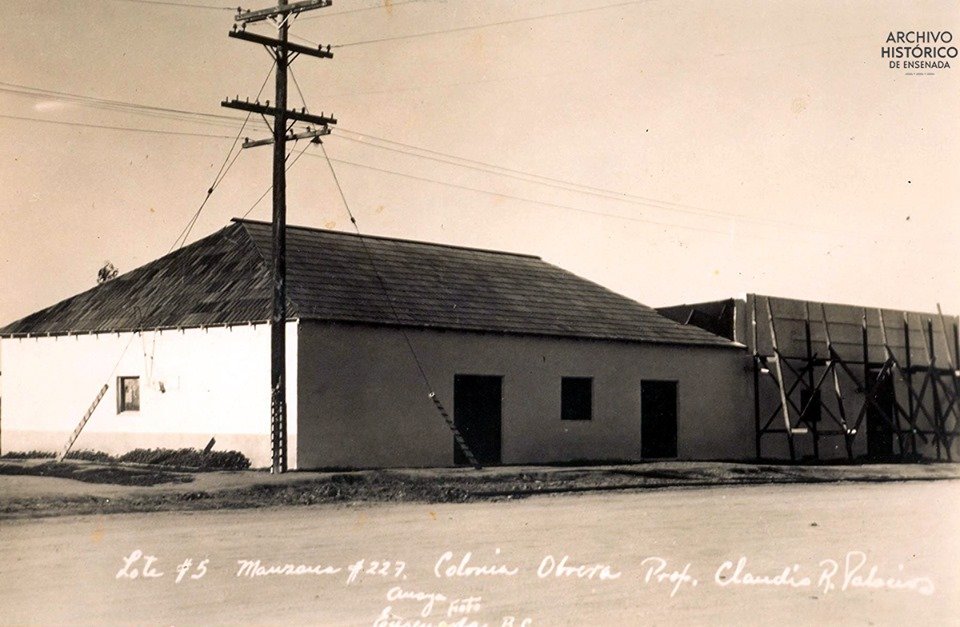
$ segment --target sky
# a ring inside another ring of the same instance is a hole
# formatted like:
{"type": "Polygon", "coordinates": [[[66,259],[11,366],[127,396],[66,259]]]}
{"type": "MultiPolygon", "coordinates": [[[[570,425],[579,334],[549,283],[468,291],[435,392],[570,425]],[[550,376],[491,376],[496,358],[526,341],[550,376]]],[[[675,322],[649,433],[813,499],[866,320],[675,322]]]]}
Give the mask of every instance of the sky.
{"type": "MultiPolygon", "coordinates": [[[[952,2],[669,0],[334,0],[333,6],[303,14],[290,27],[295,40],[334,45],[332,60],[301,56],[292,65],[291,105],[336,116],[339,124],[324,143],[331,165],[316,145],[292,145],[288,181],[288,223],[343,230],[351,228],[330,164],[363,233],[533,254],[653,307],[755,293],[899,309],[960,313],[957,253],[960,248],[960,59],[943,69],[892,69],[880,53],[890,31],[960,31],[960,4],[952,2]]],[[[4,324],[93,286],[105,259],[126,272],[168,252],[197,210],[223,164],[232,162],[190,231],[188,242],[210,234],[239,216],[269,220],[270,197],[255,205],[271,184],[271,147],[231,150],[235,136],[264,137],[264,125],[239,113],[219,106],[224,97],[255,97],[272,66],[262,47],[227,37],[238,0],[4,0],[0,5],[0,321],[4,324]]],[[[275,37],[272,24],[251,27],[251,31],[275,37]]],[[[272,98],[272,77],[260,100],[272,98]]]]}

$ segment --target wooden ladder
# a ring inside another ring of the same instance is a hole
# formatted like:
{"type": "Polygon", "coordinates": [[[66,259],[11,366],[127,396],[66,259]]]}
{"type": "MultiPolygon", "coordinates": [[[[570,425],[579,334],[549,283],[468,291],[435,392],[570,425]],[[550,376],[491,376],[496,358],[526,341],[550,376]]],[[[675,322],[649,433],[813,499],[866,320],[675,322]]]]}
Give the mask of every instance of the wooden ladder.
{"type": "Polygon", "coordinates": [[[481,470],[482,467],[468,446],[462,435],[455,425],[454,422],[440,402],[435,393],[430,392],[429,396],[446,422],[453,434],[456,442],[473,467],[477,470],[481,470]]]}
{"type": "Polygon", "coordinates": [[[65,445],[56,458],[56,462],[62,462],[65,457],[68,453],[80,434],[85,425],[89,420],[96,408],[108,389],[108,384],[104,384],[93,402],[69,438],[65,445]]]}

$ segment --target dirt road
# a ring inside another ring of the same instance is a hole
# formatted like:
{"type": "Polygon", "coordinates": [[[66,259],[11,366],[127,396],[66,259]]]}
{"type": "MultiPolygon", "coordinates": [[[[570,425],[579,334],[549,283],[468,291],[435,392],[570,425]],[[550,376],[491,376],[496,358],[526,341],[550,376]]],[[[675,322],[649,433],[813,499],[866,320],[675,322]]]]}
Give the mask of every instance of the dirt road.
{"type": "Polygon", "coordinates": [[[502,625],[508,616],[519,626],[526,617],[535,625],[605,624],[960,624],[960,482],[944,481],[928,483],[759,486],[535,498],[509,502],[435,505],[391,504],[204,512],[110,515],[0,522],[0,624],[391,624],[446,623],[502,625]],[[288,565],[311,571],[300,574],[267,574],[271,567],[288,565]],[[652,571],[665,562],[661,574],[680,573],[659,582],[652,571]],[[157,577],[143,577],[148,555],[156,557],[146,570],[157,577]],[[177,566],[192,560],[178,582],[177,566]],[[135,550],[144,555],[123,568],[135,550]],[[376,622],[379,616],[392,616],[395,622],[376,622]]]}

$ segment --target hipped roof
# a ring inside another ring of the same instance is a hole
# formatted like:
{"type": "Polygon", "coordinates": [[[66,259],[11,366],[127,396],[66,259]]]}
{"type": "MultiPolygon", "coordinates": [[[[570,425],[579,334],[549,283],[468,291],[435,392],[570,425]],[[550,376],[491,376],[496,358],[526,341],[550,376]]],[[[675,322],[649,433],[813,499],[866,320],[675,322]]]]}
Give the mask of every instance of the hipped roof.
{"type": "MultiPolygon", "coordinates": [[[[288,226],[287,231],[287,277],[288,317],[295,319],[453,330],[692,345],[736,346],[729,341],[695,327],[681,325],[636,302],[533,256],[288,226]]],[[[271,256],[271,224],[236,219],[229,226],[190,245],[82,293],[1,328],[0,335],[86,333],[239,324],[268,321],[271,308],[271,284],[268,260],[271,256]]]]}

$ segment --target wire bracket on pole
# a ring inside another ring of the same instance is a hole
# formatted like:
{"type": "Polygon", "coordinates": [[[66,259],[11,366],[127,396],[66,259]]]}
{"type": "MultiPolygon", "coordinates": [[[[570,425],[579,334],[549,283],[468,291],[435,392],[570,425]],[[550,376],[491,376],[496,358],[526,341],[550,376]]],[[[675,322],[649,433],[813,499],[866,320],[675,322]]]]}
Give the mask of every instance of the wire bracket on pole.
{"type": "MultiPolygon", "coordinates": [[[[294,141],[302,139],[309,139],[319,144],[319,138],[330,134],[330,130],[327,126],[320,129],[312,129],[299,133],[288,133],[285,137],[286,141],[294,141]]],[[[272,145],[275,140],[272,137],[258,140],[252,140],[245,138],[241,148],[246,149],[266,145],[272,145]]]]}
{"type": "Polygon", "coordinates": [[[328,124],[336,124],[336,118],[307,113],[305,104],[300,110],[287,110],[288,68],[291,62],[301,54],[324,58],[333,58],[328,45],[325,51],[322,46],[312,48],[289,42],[289,27],[292,19],[302,12],[326,7],[332,5],[332,0],[277,0],[277,6],[267,9],[252,11],[239,9],[234,20],[243,27],[239,31],[235,24],[230,37],[266,46],[271,50],[276,63],[275,104],[243,101],[238,98],[222,101],[221,106],[257,114],[274,120],[271,139],[245,142],[244,148],[260,145],[273,145],[273,211],[271,280],[272,286],[271,345],[271,423],[272,473],[284,473],[287,469],[286,351],[287,294],[286,289],[286,145],[288,141],[309,137],[314,140],[329,133],[328,124]],[[273,39],[245,31],[246,24],[265,20],[274,21],[278,28],[279,38],[273,39]],[[296,121],[317,126],[297,135],[291,132],[296,121]]]}
{"type": "Polygon", "coordinates": [[[228,34],[229,37],[257,43],[274,49],[278,49],[299,54],[304,54],[321,58],[333,58],[334,54],[330,51],[331,45],[324,46],[320,45],[314,48],[294,43],[286,42],[277,39],[271,38],[248,32],[244,30],[236,30],[236,25],[228,34]]]}
{"type": "Polygon", "coordinates": [[[291,14],[295,15],[308,10],[324,8],[328,7],[332,5],[332,0],[303,0],[299,2],[284,3],[269,9],[257,10],[255,11],[238,9],[235,19],[236,22],[245,24],[253,22],[267,20],[282,15],[286,16],[291,14]]]}

